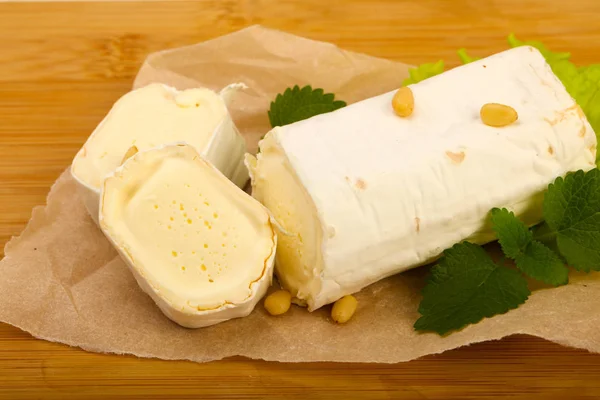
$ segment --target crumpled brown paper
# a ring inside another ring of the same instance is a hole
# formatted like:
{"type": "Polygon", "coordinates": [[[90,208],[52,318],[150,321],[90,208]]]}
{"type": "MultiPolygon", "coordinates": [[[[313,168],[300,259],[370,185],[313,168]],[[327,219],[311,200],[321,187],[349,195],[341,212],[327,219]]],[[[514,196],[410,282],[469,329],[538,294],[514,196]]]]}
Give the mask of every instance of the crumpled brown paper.
{"type": "MultiPolygon", "coordinates": [[[[328,306],[311,313],[295,305],[288,314],[278,317],[268,316],[261,305],[248,317],[197,330],[185,329],[168,320],[139,288],[131,274],[88,215],[75,193],[75,185],[68,171],[57,180],[48,197],[47,206],[34,209],[31,221],[21,236],[10,241],[6,247],[6,257],[0,264],[0,320],[14,325],[40,338],[100,352],[128,353],[144,357],[209,361],[235,355],[288,362],[324,361],[373,362],[399,362],[481,341],[497,339],[516,333],[531,334],[563,344],[599,352],[600,347],[600,280],[597,274],[572,276],[570,285],[554,289],[536,290],[524,306],[507,314],[488,319],[444,338],[431,334],[417,334],[411,326],[418,317],[417,308],[426,267],[411,271],[374,284],[357,294],[359,305],[356,315],[348,324],[339,326],[328,320],[328,306]]],[[[152,54],[142,68],[135,82],[135,87],[159,80],[178,87],[207,86],[217,90],[231,82],[241,81],[252,87],[237,98],[232,107],[234,118],[252,148],[256,148],[256,139],[268,129],[266,110],[271,99],[288,86],[309,84],[336,93],[339,98],[352,102],[397,88],[408,71],[405,65],[341,50],[333,46],[258,27],[252,27],[224,37],[189,47],[152,54]]]]}

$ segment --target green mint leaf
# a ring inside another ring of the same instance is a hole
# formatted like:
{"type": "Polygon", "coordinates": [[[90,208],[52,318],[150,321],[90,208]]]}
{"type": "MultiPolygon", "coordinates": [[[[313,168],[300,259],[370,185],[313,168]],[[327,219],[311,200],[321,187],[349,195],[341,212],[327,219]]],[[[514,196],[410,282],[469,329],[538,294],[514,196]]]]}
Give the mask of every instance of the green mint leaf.
{"type": "Polygon", "coordinates": [[[544,282],[551,285],[558,286],[568,284],[568,276],[569,270],[555,252],[543,244],[537,241],[533,241],[525,247],[522,253],[515,258],[515,263],[519,269],[527,275],[533,278],[544,282]]]}
{"type": "Polygon", "coordinates": [[[521,221],[511,212],[506,209],[493,208],[491,212],[492,227],[496,234],[499,242],[505,255],[513,260],[518,257],[532,240],[532,234],[522,221],[521,221]]]}
{"type": "Polygon", "coordinates": [[[345,106],[346,102],[339,100],[335,100],[334,94],[325,94],[323,89],[313,89],[308,85],[302,88],[297,85],[292,88],[287,88],[283,94],[278,94],[275,100],[271,103],[268,115],[272,127],[283,126],[309,118],[313,116],[334,111],[345,106]]]}
{"type": "Polygon", "coordinates": [[[561,258],[562,262],[565,263],[565,259],[561,255],[556,242],[556,233],[550,228],[546,222],[544,222],[532,228],[533,239],[542,243],[551,250],[557,255],[561,258]]]}
{"type": "Polygon", "coordinates": [[[600,270],[600,171],[596,168],[584,173],[582,170],[567,175],[564,179],[560,177],[550,184],[544,198],[543,211],[546,222],[556,237],[556,243],[560,253],[566,260],[568,264],[581,271],[600,270]]]}
{"type": "Polygon", "coordinates": [[[501,209],[495,208],[491,212],[492,225],[504,253],[508,257],[514,260],[517,267],[524,273],[533,278],[555,286],[562,285],[568,283],[568,269],[557,255],[549,248],[537,241],[533,240],[533,235],[526,225],[511,212],[506,209],[501,209]]]}
{"type": "Polygon", "coordinates": [[[441,260],[432,268],[430,277],[423,291],[423,298],[418,309],[421,315],[414,325],[415,329],[421,331],[434,331],[441,335],[460,329],[469,324],[474,324],[485,318],[504,313],[519,306],[526,301],[530,293],[526,281],[518,271],[496,264],[481,247],[467,242],[454,245],[451,249],[446,250],[441,260]]]}
{"type": "Polygon", "coordinates": [[[410,68],[409,71],[410,76],[403,81],[403,86],[414,84],[436,75],[441,74],[444,70],[444,62],[441,60],[435,63],[428,63],[422,64],[415,68],[410,68]]]}

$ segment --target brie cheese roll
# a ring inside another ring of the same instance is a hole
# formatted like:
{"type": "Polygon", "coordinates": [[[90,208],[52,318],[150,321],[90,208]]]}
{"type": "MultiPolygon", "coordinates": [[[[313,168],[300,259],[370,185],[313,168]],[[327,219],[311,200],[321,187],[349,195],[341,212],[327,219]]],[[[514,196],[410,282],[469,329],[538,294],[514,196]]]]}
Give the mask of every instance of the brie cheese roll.
{"type": "Polygon", "coordinates": [[[266,208],[231,182],[211,164],[202,158],[192,146],[182,144],[167,146],[140,152],[130,158],[104,181],[99,212],[99,223],[102,230],[127,264],[141,288],[150,295],[166,316],[184,327],[197,328],[248,315],[266,292],[271,283],[277,238],[266,208]]]}
{"type": "Polygon", "coordinates": [[[411,92],[396,97],[396,107],[412,111],[399,116],[391,106],[395,91],[353,104],[339,110],[271,130],[261,142],[257,159],[247,156],[254,196],[266,206],[288,234],[280,235],[276,259],[276,275],[297,300],[314,310],[386,277],[433,261],[446,249],[463,240],[482,244],[496,239],[487,218],[492,207],[507,207],[530,225],[540,222],[543,194],[549,183],[570,171],[593,169],[596,155],[596,136],[582,111],[536,49],[525,45],[454,69],[410,86],[411,92]]]}
{"type": "Polygon", "coordinates": [[[183,142],[189,143],[238,186],[243,186],[248,178],[247,171],[243,164],[243,157],[246,150],[245,141],[238,132],[227,110],[227,102],[233,91],[245,86],[239,84],[229,85],[219,94],[205,88],[197,88],[180,91],[160,83],[154,83],[127,93],[117,101],[74,158],[70,171],[78,184],[82,198],[92,218],[97,222],[99,195],[104,178],[111,173],[122,163],[124,156],[132,147],[139,151],[170,143],[183,142]]]}

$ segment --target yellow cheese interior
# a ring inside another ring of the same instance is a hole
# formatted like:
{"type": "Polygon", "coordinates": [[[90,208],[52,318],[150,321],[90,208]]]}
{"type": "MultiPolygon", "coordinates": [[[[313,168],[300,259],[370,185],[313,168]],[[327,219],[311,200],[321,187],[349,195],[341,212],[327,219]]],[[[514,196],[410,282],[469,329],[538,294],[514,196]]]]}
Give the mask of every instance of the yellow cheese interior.
{"type": "Polygon", "coordinates": [[[286,232],[279,234],[276,256],[276,271],[278,278],[284,287],[289,290],[301,303],[308,298],[309,293],[318,292],[320,285],[319,275],[322,268],[321,248],[322,236],[322,228],[313,202],[294,172],[282,150],[271,135],[267,135],[261,144],[261,151],[252,172],[253,176],[253,196],[266,206],[286,232]],[[317,290],[308,290],[313,287],[317,290]]]}
{"type": "Polygon", "coordinates": [[[251,295],[250,284],[263,276],[266,261],[274,250],[274,234],[267,211],[255,200],[234,185],[203,160],[188,146],[170,146],[164,149],[138,154],[124,165],[124,169],[106,181],[101,207],[102,224],[121,248],[132,259],[136,269],[147,279],[151,286],[171,303],[181,307],[192,307],[200,310],[216,308],[226,303],[240,303],[251,295]]]}
{"type": "Polygon", "coordinates": [[[151,84],[142,88],[128,93],[119,99],[76,156],[72,168],[73,174],[80,180],[95,188],[99,188],[105,176],[113,171],[120,165],[124,155],[130,147],[135,145],[140,151],[168,143],[185,142],[190,144],[201,152],[208,143],[213,132],[226,115],[227,109],[218,94],[208,89],[198,88],[177,92],[159,84],[151,84]]]}

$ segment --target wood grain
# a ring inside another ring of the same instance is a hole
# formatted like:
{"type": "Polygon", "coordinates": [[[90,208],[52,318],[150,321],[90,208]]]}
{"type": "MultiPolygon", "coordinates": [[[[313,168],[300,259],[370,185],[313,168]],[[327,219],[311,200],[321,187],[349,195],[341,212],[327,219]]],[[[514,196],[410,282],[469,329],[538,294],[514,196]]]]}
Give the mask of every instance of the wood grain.
{"type": "MultiPolygon", "coordinates": [[[[445,59],[450,66],[458,64],[454,50],[465,46],[475,55],[485,55],[505,48],[505,36],[511,31],[524,38],[538,38],[554,49],[571,51],[575,63],[600,63],[600,3],[596,0],[453,0],[377,0],[369,1],[347,0],[216,0],[198,2],[0,3],[0,217],[0,245],[19,233],[27,222],[33,206],[43,204],[50,185],[68,165],[77,150],[114,101],[128,89],[146,54],[155,50],[189,44],[215,37],[256,23],[319,40],[329,41],[351,50],[411,63],[445,59]]],[[[480,344],[404,364],[392,365],[328,364],[283,364],[237,359],[205,364],[136,359],[132,357],[94,354],[60,345],[36,340],[16,328],[0,324],[0,398],[45,398],[68,399],[93,398],[128,398],[369,399],[453,399],[505,397],[518,398],[596,398],[600,396],[600,357],[533,338],[516,336],[499,342],[480,344]]]]}

